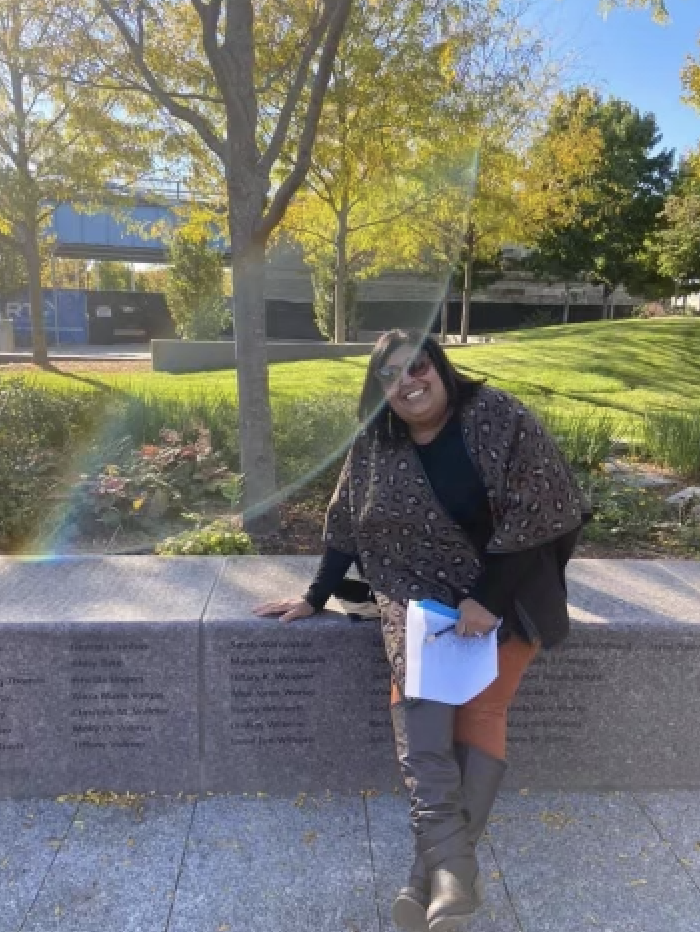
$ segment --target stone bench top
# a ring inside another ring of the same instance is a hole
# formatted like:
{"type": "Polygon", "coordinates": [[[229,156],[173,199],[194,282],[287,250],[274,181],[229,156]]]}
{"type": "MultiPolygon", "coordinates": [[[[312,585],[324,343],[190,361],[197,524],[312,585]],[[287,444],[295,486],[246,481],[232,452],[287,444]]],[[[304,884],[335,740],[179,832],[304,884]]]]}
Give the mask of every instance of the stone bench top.
{"type": "MultiPolygon", "coordinates": [[[[206,624],[253,621],[262,626],[278,624],[275,620],[256,619],[252,607],[264,601],[302,594],[318,568],[318,556],[252,556],[230,557],[80,556],[59,559],[0,557],[0,624],[133,623],[177,624],[199,622],[206,624]]],[[[700,624],[700,561],[574,559],[567,570],[570,611],[573,625],[684,627],[700,624]]],[[[327,611],[312,620],[314,625],[339,624],[346,620],[337,616],[338,605],[331,599],[327,611]]]]}

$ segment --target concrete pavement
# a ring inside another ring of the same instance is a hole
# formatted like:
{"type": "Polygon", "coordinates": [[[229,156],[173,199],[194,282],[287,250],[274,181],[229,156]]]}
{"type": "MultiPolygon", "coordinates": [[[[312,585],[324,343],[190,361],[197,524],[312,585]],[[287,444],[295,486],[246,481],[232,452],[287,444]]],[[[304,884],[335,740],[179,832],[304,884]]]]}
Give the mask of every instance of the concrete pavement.
{"type": "MultiPolygon", "coordinates": [[[[408,868],[412,854],[403,793],[396,794],[281,798],[213,796],[202,799],[149,797],[133,806],[95,805],[82,799],[0,801],[0,932],[391,932],[390,903],[408,868]]],[[[473,932],[698,932],[700,928],[700,793],[691,790],[662,793],[533,793],[525,789],[501,794],[479,852],[488,892],[487,904],[472,920],[473,932]]]]}

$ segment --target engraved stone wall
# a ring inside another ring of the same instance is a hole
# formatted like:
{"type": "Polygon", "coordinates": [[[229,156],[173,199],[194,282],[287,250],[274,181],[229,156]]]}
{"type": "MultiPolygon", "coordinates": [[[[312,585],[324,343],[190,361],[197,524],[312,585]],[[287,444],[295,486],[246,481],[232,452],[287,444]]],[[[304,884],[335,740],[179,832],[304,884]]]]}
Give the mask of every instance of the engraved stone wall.
{"type": "MultiPolygon", "coordinates": [[[[332,790],[392,789],[400,784],[389,724],[389,674],[377,622],[353,623],[334,610],[290,625],[254,617],[252,607],[267,599],[302,594],[317,565],[317,558],[131,558],[41,561],[0,560],[0,796],[54,795],[91,788],[168,792],[228,791],[286,794],[332,790]]],[[[562,647],[539,655],[525,677],[510,713],[508,785],[525,788],[700,788],[700,562],[574,560],[569,573],[572,635],[562,647]]]]}

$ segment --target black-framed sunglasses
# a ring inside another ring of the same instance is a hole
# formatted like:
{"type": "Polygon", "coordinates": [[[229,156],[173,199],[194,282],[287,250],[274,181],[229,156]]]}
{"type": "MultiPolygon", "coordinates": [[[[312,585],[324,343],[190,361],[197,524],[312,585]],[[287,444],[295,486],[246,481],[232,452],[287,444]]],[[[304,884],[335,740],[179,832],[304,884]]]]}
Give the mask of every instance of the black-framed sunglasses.
{"type": "Polygon", "coordinates": [[[401,377],[404,372],[408,374],[411,378],[420,378],[426,375],[432,365],[432,361],[427,352],[423,351],[417,357],[403,365],[384,365],[375,371],[375,376],[380,383],[385,386],[391,385],[401,377]]]}

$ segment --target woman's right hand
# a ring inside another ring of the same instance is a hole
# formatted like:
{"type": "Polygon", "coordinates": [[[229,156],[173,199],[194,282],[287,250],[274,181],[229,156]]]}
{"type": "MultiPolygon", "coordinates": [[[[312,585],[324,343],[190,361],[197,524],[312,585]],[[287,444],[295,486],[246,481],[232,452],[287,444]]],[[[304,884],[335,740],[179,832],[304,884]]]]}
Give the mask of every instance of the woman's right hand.
{"type": "Polygon", "coordinates": [[[302,599],[287,599],[276,601],[268,602],[254,608],[254,613],[259,616],[279,616],[280,622],[287,622],[311,616],[317,612],[309,603],[302,599]]]}

